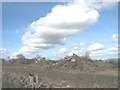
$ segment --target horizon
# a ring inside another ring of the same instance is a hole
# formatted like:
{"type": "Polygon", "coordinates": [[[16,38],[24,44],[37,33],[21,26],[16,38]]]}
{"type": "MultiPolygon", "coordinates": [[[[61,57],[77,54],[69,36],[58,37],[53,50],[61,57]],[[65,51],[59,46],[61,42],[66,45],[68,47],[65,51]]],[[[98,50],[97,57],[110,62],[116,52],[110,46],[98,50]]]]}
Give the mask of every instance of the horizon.
{"type": "MultiPolygon", "coordinates": [[[[117,63],[120,58],[114,58],[100,59],[94,59],[89,56],[87,57],[85,55],[81,56],[76,55],[79,57],[85,57],[89,59],[93,61],[102,61],[100,60],[105,61],[117,61],[117,63]]],[[[38,57],[40,58],[46,58],[43,60],[48,61],[59,61],[64,60],[65,57],[70,57],[74,55],[68,55],[70,56],[66,56],[56,59],[52,59],[41,56],[38,57]]],[[[8,61],[15,60],[22,60],[17,56],[14,58],[9,57],[5,58],[1,58],[0,60],[8,61]]],[[[38,55],[34,56],[36,57],[28,58],[23,55],[24,56],[24,60],[36,60],[37,56],[38,55]]],[[[73,54],[74,54],[74,53],[73,52],[73,54]]],[[[19,55],[20,55],[20,54],[19,53],[19,55]]],[[[43,59],[41,59],[41,60],[42,60],[43,59]]],[[[39,60],[38,59],[38,61],[39,61],[39,60]]]]}
{"type": "Polygon", "coordinates": [[[3,58],[7,58],[8,56],[13,57],[14,57],[18,54],[22,54],[27,58],[32,58],[36,56],[37,55],[43,56],[50,59],[57,59],[57,60],[68,55],[72,55],[73,52],[79,56],[83,56],[87,52],[91,53],[90,54],[90,58],[95,59],[100,59],[104,60],[112,58],[118,58],[118,37],[119,39],[118,30],[118,3],[114,2],[106,2],[106,4],[103,0],[101,4],[97,2],[85,2],[85,0],[81,0],[80,3],[76,3],[75,0],[71,3],[72,2],[33,2],[35,3],[28,2],[3,2],[2,5],[2,47],[0,47],[0,53],[2,54],[3,58]]]}

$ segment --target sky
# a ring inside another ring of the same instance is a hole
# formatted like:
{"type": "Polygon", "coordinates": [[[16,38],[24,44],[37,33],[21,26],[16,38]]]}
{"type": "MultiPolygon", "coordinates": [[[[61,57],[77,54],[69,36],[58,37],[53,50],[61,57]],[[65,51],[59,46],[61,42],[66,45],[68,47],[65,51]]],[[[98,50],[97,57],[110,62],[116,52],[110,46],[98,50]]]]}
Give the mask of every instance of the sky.
{"type": "Polygon", "coordinates": [[[44,57],[56,60],[68,55],[72,55],[72,53],[74,53],[81,56],[81,55],[85,55],[86,52],[89,52],[91,58],[96,59],[102,59],[117,58],[118,56],[118,37],[119,39],[118,30],[118,6],[116,2],[105,2],[102,0],[101,4],[95,0],[92,0],[95,2],[86,2],[86,0],[80,0],[80,2],[75,2],[77,1],[73,0],[73,2],[31,2],[3,2],[2,5],[2,47],[0,47],[0,52],[3,56],[3,58],[7,58],[9,55],[11,58],[15,58],[17,54],[22,54],[28,58],[32,58],[36,56],[37,55],[44,56],[44,57]]]}

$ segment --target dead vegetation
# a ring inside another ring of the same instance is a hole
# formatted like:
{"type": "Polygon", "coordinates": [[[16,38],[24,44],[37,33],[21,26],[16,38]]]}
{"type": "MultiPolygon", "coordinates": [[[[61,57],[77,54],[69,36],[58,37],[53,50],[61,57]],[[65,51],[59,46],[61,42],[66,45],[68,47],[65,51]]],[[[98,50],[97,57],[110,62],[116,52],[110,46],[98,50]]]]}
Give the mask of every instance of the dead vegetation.
{"type": "Polygon", "coordinates": [[[2,76],[3,88],[77,88],[114,88],[118,87],[118,74],[117,69],[118,69],[116,65],[117,65],[117,61],[112,62],[99,60],[92,60],[87,56],[78,56],[75,54],[71,55],[73,56],[67,56],[61,60],[57,61],[53,61],[48,59],[39,57],[32,59],[27,59],[23,57],[20,56],[20,58],[7,61],[3,60],[3,71],[2,76]]]}
{"type": "Polygon", "coordinates": [[[73,55],[68,57],[68,56],[64,58],[60,61],[56,63],[52,66],[50,67],[53,69],[57,69],[61,71],[74,72],[72,73],[78,72],[76,73],[82,72],[86,72],[93,73],[102,71],[113,70],[118,68],[116,66],[111,64],[112,63],[101,61],[103,60],[99,61],[96,61],[98,60],[94,61],[89,58],[81,56],[83,57],[80,57],[75,54],[73,54],[73,55]]]}

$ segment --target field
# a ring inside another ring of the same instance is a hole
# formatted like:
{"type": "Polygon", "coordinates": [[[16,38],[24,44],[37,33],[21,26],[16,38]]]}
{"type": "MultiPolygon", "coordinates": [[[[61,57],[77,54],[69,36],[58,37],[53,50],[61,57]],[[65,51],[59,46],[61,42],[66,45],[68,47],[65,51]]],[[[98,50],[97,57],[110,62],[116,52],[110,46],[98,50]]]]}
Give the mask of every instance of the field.
{"type": "Polygon", "coordinates": [[[76,88],[74,87],[81,88],[117,88],[118,86],[118,73],[117,69],[115,70],[110,70],[98,72],[92,73],[85,72],[73,73],[67,72],[65,71],[61,72],[61,71],[48,68],[41,67],[40,65],[30,64],[25,64],[15,65],[12,64],[8,65],[3,65],[2,69],[3,71],[3,77],[2,82],[3,84],[3,88],[27,88],[31,87],[40,88],[76,88]],[[30,73],[32,73],[31,77],[34,77],[33,81],[30,81],[30,73]]]}

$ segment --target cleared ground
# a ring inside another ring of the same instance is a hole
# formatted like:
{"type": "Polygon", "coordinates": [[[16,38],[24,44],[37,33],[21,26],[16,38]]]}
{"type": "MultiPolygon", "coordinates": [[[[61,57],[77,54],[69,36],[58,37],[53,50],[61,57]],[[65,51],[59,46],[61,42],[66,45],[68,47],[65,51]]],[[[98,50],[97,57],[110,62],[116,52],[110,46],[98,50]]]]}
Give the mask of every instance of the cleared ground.
{"type": "Polygon", "coordinates": [[[42,67],[38,65],[33,64],[27,65],[22,64],[20,65],[3,65],[2,69],[3,71],[3,88],[8,88],[21,87],[25,87],[25,85],[22,85],[22,83],[23,81],[28,79],[29,75],[29,73],[33,73],[33,76],[38,75],[39,81],[38,83],[37,81],[37,86],[34,87],[39,88],[43,87],[54,88],[59,88],[61,87],[66,88],[64,87],[68,88],[68,87],[72,88],[76,87],[81,88],[117,88],[118,86],[118,72],[117,70],[111,71],[110,70],[102,72],[90,73],[82,73],[84,72],[74,73],[75,74],[68,72],[62,72],[58,70],[53,70],[48,68],[42,67]],[[40,85],[42,84],[43,86],[40,85]]]}

